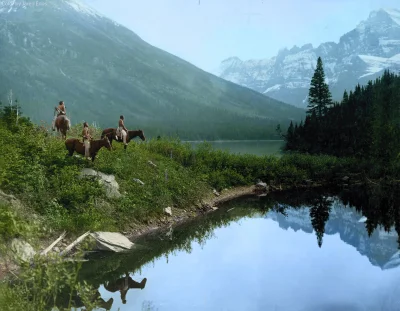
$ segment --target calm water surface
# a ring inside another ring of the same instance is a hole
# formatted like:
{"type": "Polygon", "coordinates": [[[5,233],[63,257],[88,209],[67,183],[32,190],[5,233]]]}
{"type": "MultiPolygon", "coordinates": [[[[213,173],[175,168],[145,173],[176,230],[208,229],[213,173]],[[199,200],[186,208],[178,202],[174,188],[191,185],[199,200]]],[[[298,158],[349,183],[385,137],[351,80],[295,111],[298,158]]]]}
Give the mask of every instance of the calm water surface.
{"type": "MultiPolygon", "coordinates": [[[[276,140],[269,140],[253,141],[239,140],[237,141],[211,141],[209,142],[214,148],[240,154],[252,154],[260,156],[267,155],[273,155],[280,156],[282,152],[281,149],[284,145],[284,141],[276,140]]],[[[201,141],[190,141],[191,145],[195,147],[201,143],[201,141]]]]}
{"type": "Polygon", "coordinates": [[[307,311],[400,310],[400,262],[396,230],[392,229],[388,232],[378,225],[400,228],[400,217],[392,209],[398,202],[395,192],[370,195],[369,190],[341,191],[301,192],[238,200],[198,220],[151,234],[134,241],[143,247],[129,254],[109,256],[92,261],[84,266],[82,277],[99,288],[101,296],[111,310],[272,310],[307,311]],[[126,304],[122,303],[121,291],[112,292],[105,287],[116,290],[125,273],[131,277],[130,288],[124,297],[126,304]]]}

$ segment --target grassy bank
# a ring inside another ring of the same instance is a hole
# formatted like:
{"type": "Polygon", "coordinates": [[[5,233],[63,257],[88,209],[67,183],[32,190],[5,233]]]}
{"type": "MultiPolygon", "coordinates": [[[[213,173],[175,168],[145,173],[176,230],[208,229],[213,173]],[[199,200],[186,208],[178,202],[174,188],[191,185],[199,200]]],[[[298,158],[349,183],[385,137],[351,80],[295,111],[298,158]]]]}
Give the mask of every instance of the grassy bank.
{"type": "MultiPolygon", "coordinates": [[[[194,150],[189,143],[183,143],[176,139],[164,139],[141,142],[131,142],[126,153],[121,144],[113,143],[116,150],[110,151],[102,149],[93,164],[80,157],[67,157],[64,142],[42,128],[38,127],[26,120],[20,119],[18,127],[12,120],[3,117],[0,128],[0,189],[6,193],[15,195],[31,213],[35,214],[53,231],[65,230],[78,233],[87,230],[127,230],[135,222],[143,223],[162,215],[165,207],[169,206],[179,209],[184,209],[196,204],[214,188],[219,191],[226,188],[253,184],[258,178],[272,185],[282,185],[299,186],[309,179],[320,182],[332,181],[336,177],[358,172],[364,168],[359,161],[352,159],[344,159],[328,156],[286,155],[280,158],[269,156],[236,155],[223,151],[214,150],[210,144],[204,143],[194,150]],[[81,171],[86,166],[106,174],[114,174],[122,197],[117,199],[107,198],[104,187],[91,179],[79,178],[81,171]],[[135,179],[141,180],[144,184],[137,183],[135,179]],[[149,160],[157,166],[150,165],[149,160]]],[[[71,136],[78,137],[79,129],[72,129],[71,136]]],[[[98,132],[93,135],[99,138],[98,132]]]]}
{"type": "MultiPolygon", "coordinates": [[[[48,244],[65,229],[71,238],[89,230],[130,232],[137,226],[150,224],[166,217],[164,210],[167,206],[173,207],[174,215],[194,213],[202,200],[213,195],[212,190],[252,185],[258,178],[276,188],[288,188],[299,187],[311,182],[322,184],[332,183],[346,175],[358,173],[368,167],[367,163],[362,163],[354,159],[341,159],[329,156],[285,155],[280,158],[268,156],[237,155],[215,150],[207,142],[192,150],[190,143],[183,143],[177,139],[168,138],[130,143],[126,152],[121,144],[114,143],[115,151],[101,149],[94,164],[80,157],[67,157],[64,143],[44,127],[38,126],[23,118],[19,118],[17,126],[15,116],[5,109],[0,114],[0,191],[0,233],[1,245],[5,245],[0,254],[3,258],[7,256],[9,242],[16,237],[27,240],[36,248],[48,244]],[[119,185],[120,198],[108,198],[104,187],[95,180],[80,178],[81,170],[88,167],[106,174],[112,174],[119,185]],[[17,200],[6,200],[12,194],[17,200]],[[144,184],[138,183],[135,179],[141,180],[144,184]]],[[[8,286],[0,287],[0,301],[8,302],[9,310],[23,310],[34,298],[38,306],[47,305],[57,298],[56,291],[47,297],[39,288],[45,288],[49,284],[60,286],[69,286],[74,290],[83,285],[71,279],[75,270],[60,268],[56,261],[21,269],[20,277],[24,278],[18,294],[8,286]],[[36,293],[28,291],[24,280],[33,279],[31,288],[37,288],[36,293]],[[15,295],[28,298],[18,300],[18,304],[12,304],[15,295]],[[55,271],[50,274],[45,271],[55,271]]],[[[79,137],[80,128],[73,128],[69,136],[79,137]]],[[[99,139],[99,131],[94,130],[93,135],[99,139]]]]}

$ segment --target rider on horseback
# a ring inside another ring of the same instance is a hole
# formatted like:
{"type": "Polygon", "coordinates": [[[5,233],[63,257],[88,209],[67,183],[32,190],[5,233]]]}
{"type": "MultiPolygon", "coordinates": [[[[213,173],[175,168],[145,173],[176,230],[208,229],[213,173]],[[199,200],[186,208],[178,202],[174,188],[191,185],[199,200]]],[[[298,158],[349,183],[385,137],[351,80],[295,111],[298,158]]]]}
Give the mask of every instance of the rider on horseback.
{"type": "Polygon", "coordinates": [[[66,115],[66,111],[65,106],[63,101],[60,101],[58,107],[55,107],[56,114],[55,115],[52,124],[52,130],[55,131],[55,120],[56,120],[58,116],[62,115],[66,115]]]}
{"type": "Polygon", "coordinates": [[[127,146],[126,139],[126,138],[128,131],[124,125],[124,116],[122,115],[121,114],[118,127],[116,131],[116,137],[117,141],[119,136],[120,138],[122,133],[122,139],[125,146],[127,146]]]}
{"type": "Polygon", "coordinates": [[[84,122],[83,125],[84,126],[82,132],[83,141],[85,148],[85,157],[88,158],[90,157],[90,152],[89,154],[90,146],[90,142],[91,136],[89,132],[88,122],[84,122]]]}

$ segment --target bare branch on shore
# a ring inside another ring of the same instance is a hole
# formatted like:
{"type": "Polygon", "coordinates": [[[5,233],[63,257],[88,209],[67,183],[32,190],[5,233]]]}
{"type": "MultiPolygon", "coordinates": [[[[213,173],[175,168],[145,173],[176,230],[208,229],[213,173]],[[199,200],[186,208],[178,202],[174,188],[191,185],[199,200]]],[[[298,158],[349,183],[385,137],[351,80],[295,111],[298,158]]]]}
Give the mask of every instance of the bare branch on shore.
{"type": "Polygon", "coordinates": [[[65,248],[66,249],[59,254],[62,256],[63,256],[71,251],[72,249],[73,248],[84,240],[90,233],[90,230],[79,237],[73,242],[65,248]]]}
{"type": "Polygon", "coordinates": [[[66,234],[66,231],[64,231],[62,235],[57,239],[49,246],[44,250],[42,251],[40,255],[45,255],[54,248],[54,246],[64,238],[66,234]]]}

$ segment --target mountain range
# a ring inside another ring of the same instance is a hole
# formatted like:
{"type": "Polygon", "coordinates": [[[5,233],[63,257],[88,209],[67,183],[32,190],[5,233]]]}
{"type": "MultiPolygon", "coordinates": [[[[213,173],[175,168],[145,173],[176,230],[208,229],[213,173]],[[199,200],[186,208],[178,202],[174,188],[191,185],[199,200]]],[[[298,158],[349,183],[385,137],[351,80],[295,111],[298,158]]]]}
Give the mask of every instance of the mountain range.
{"type": "Polygon", "coordinates": [[[340,37],[339,42],[327,42],[315,47],[311,44],[306,44],[300,47],[295,46],[290,49],[283,49],[274,57],[270,59],[252,60],[241,60],[237,57],[231,57],[222,61],[216,75],[227,80],[252,89],[273,98],[302,108],[306,108],[310,82],[315,69],[318,57],[322,58],[326,79],[334,100],[342,100],[344,89],[353,90],[357,83],[362,85],[379,77],[386,68],[398,73],[400,66],[400,10],[394,9],[382,9],[371,12],[366,20],[359,23],[356,28],[340,37]]]}
{"type": "Polygon", "coordinates": [[[287,124],[293,119],[299,120],[305,114],[303,110],[264,96],[255,91],[224,80],[204,71],[181,59],[147,43],[132,31],[101,14],[78,0],[0,1],[0,99],[5,104],[10,88],[20,103],[23,113],[35,121],[49,121],[53,118],[54,108],[60,100],[64,101],[73,125],[81,121],[95,122],[103,127],[116,126],[120,115],[124,114],[127,128],[142,128],[147,135],[177,134],[182,138],[214,139],[219,138],[272,138],[278,123],[287,124]]]}
{"type": "MultiPolygon", "coordinates": [[[[329,214],[329,218],[325,225],[325,235],[333,235],[338,234],[342,241],[352,246],[362,255],[367,256],[372,265],[379,267],[383,270],[394,268],[400,266],[400,254],[397,241],[398,236],[396,232],[393,228],[389,233],[380,228],[375,230],[369,238],[365,223],[366,218],[364,217],[352,207],[344,206],[340,199],[333,200],[329,214]]],[[[305,207],[294,209],[290,208],[285,210],[286,216],[281,213],[271,211],[265,217],[278,222],[280,227],[286,230],[290,228],[296,231],[300,230],[307,233],[315,235],[310,216],[310,208],[305,207]]],[[[317,237],[315,242],[317,248],[317,237]]]]}

